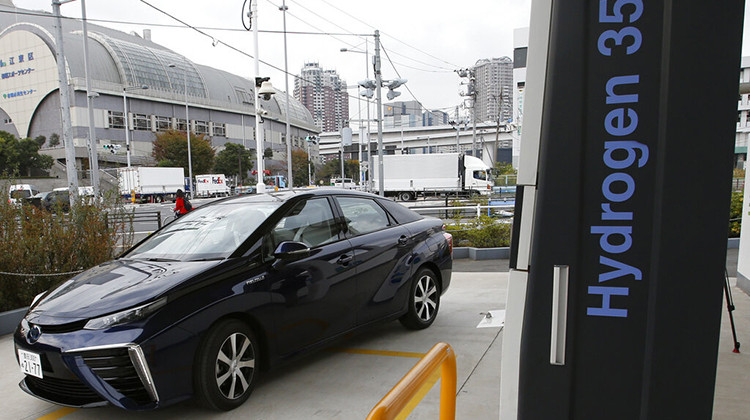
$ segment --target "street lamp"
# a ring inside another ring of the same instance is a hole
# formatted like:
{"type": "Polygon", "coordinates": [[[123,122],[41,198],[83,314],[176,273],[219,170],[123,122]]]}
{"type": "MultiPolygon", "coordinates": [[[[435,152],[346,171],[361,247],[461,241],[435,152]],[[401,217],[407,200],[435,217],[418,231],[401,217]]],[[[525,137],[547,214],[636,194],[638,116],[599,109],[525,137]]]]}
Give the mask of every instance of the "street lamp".
{"type": "Polygon", "coordinates": [[[137,86],[123,87],[123,98],[124,120],[125,138],[126,144],[127,166],[129,169],[131,166],[131,153],[128,122],[129,120],[128,116],[127,99],[127,92],[133,90],[143,90],[148,89],[148,86],[145,85],[141,86],[137,86]]]}
{"type": "MultiPolygon", "coordinates": [[[[189,178],[188,182],[189,190],[190,188],[189,195],[191,199],[194,197],[193,192],[193,180],[192,165],[191,150],[190,127],[188,99],[187,83],[186,79],[187,69],[186,67],[182,67],[183,72],[184,84],[185,100],[186,122],[187,143],[188,151],[189,178]]],[[[179,67],[173,63],[168,65],[168,67],[173,68],[179,67]]]]}

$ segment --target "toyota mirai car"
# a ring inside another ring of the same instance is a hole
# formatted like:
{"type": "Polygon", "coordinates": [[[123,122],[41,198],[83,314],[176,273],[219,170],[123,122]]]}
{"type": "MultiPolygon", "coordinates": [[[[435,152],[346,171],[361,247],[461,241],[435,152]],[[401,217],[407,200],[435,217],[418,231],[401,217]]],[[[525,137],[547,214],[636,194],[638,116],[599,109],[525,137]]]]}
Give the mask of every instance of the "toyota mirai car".
{"type": "Polygon", "coordinates": [[[113,261],[98,265],[37,296],[14,334],[16,357],[25,376],[19,387],[31,395],[61,405],[87,407],[109,404],[131,410],[155,409],[192,397],[206,407],[229,411],[247,400],[262,372],[303,353],[327,345],[343,335],[378,322],[398,319],[408,330],[430,327],[439,312],[440,298],[451,282],[452,240],[439,219],[423,217],[397,203],[371,194],[335,188],[231,197],[204,205],[158,230],[113,261]]]}

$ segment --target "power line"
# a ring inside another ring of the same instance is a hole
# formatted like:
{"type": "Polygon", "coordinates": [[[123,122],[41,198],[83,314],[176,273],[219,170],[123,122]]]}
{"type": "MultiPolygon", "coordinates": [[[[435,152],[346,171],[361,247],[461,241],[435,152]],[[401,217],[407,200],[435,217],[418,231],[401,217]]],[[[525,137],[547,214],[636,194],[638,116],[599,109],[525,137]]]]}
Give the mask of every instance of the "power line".
{"type": "MultiPolygon", "coordinates": [[[[444,60],[409,44],[387,33],[380,31],[380,33],[385,35],[401,43],[406,46],[415,50],[423,54],[455,68],[461,67],[457,65],[444,60]]],[[[332,4],[326,0],[319,0],[324,3],[357,21],[369,27],[374,30],[376,28],[366,22],[347,12],[332,4]]]]}
{"type": "MultiPolygon", "coordinates": [[[[87,18],[86,21],[96,23],[106,23],[124,25],[134,25],[150,27],[158,27],[180,29],[193,29],[217,31],[230,32],[246,32],[246,30],[239,28],[215,27],[192,26],[133,21],[104,19],[91,18],[87,18]]],[[[342,33],[328,32],[322,31],[318,32],[306,31],[287,31],[286,33],[292,35],[311,35],[334,36],[349,36],[353,35],[360,36],[373,36],[370,34],[362,34],[342,33]]],[[[0,14],[8,14],[49,18],[55,18],[55,16],[47,13],[31,12],[24,12],[16,10],[0,10],[0,14]]],[[[285,31],[273,30],[259,30],[260,33],[279,34],[283,34],[285,31]]],[[[67,16],[62,16],[62,19],[81,22],[83,19],[67,16]]]]}
{"type": "MultiPolygon", "coordinates": [[[[383,51],[385,54],[387,59],[396,73],[399,78],[403,78],[399,72],[396,68],[393,62],[390,58],[388,52],[385,48],[381,42],[380,46],[383,51]]],[[[414,99],[424,111],[430,112],[417,98],[411,90],[408,85],[409,84],[404,84],[404,86],[414,99]]]]}
{"type": "MultiPolygon", "coordinates": [[[[319,31],[324,32],[323,30],[313,25],[301,18],[288,11],[286,13],[303,23],[319,31]]],[[[351,47],[355,47],[355,45],[340,39],[335,36],[331,35],[331,37],[351,47]]],[[[295,4],[308,11],[316,15],[316,16],[320,16],[295,1],[290,0],[295,4]]],[[[350,32],[343,35],[351,35],[359,37],[364,36],[356,34],[350,32]]],[[[270,0],[267,1],[275,6],[277,6],[270,0]]],[[[345,31],[347,29],[338,27],[345,31]]],[[[327,19],[320,17],[323,19],[325,20],[327,19]]]]}
{"type": "MultiPolygon", "coordinates": [[[[150,4],[145,0],[139,0],[142,2],[171,18],[181,23],[187,27],[194,30],[203,35],[210,38],[218,44],[221,44],[243,55],[254,59],[254,56],[241,50],[240,49],[210,35],[185,22],[166,12],[150,4]]],[[[281,68],[266,61],[258,59],[260,62],[286,75],[292,76],[296,79],[302,80],[311,83],[315,82],[302,78],[302,77],[291,73],[281,68]]],[[[352,95],[346,94],[349,98],[358,99],[358,97],[352,95]]]]}

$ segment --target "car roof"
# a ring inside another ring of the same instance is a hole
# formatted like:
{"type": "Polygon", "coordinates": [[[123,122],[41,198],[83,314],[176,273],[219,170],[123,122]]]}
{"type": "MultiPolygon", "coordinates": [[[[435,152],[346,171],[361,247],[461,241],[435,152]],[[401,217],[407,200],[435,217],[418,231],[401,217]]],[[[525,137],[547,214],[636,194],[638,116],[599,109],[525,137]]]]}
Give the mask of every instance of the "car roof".
{"type": "Polygon", "coordinates": [[[261,202],[284,202],[297,197],[329,196],[333,195],[342,196],[357,196],[373,198],[381,198],[380,196],[362,191],[350,190],[332,187],[316,187],[314,188],[297,188],[293,190],[276,191],[272,191],[260,194],[245,195],[233,196],[219,201],[222,202],[246,202],[250,203],[261,202]]]}

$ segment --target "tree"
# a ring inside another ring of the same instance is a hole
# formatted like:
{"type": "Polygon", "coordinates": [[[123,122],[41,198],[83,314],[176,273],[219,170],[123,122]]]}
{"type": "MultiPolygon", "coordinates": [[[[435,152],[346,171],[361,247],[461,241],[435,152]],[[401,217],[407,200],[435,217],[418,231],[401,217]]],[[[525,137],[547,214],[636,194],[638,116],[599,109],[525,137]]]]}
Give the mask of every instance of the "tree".
{"type": "Polygon", "coordinates": [[[48,170],[54,163],[53,158],[47,155],[40,155],[38,152],[45,139],[42,135],[34,139],[27,138],[20,140],[13,135],[4,131],[0,131],[0,170],[7,175],[15,174],[25,176],[31,176],[33,170],[48,170]]]}
{"type": "MultiPolygon", "coordinates": [[[[186,132],[174,130],[168,130],[156,134],[156,139],[153,144],[153,150],[152,155],[158,163],[158,166],[167,167],[182,167],[185,172],[185,176],[188,176],[188,156],[186,132]]],[[[197,135],[191,132],[191,157],[193,172],[195,174],[206,174],[210,172],[214,165],[215,152],[210,143],[210,139],[201,134],[197,135]]]]}
{"type": "Polygon", "coordinates": [[[248,150],[243,145],[234,143],[227,143],[222,151],[218,153],[215,159],[214,170],[217,173],[221,173],[228,176],[235,176],[240,175],[237,185],[242,185],[247,177],[247,172],[251,169],[253,163],[251,159],[255,155],[254,150],[248,150]]]}
{"type": "Polygon", "coordinates": [[[271,148],[269,147],[264,150],[263,157],[265,159],[269,159],[273,158],[273,152],[271,148]]]}
{"type": "MultiPolygon", "coordinates": [[[[293,149],[291,153],[292,153],[293,186],[305,186],[309,184],[308,173],[308,163],[310,163],[310,169],[314,174],[314,165],[309,161],[307,153],[301,149],[293,149]]],[[[282,163],[285,169],[287,168],[287,161],[283,161],[282,163]]]]}
{"type": "Polygon", "coordinates": [[[57,133],[53,133],[50,135],[49,142],[49,146],[52,147],[58,146],[60,143],[60,138],[58,134],[57,133]]]}
{"type": "MultiPolygon", "coordinates": [[[[327,162],[320,170],[317,178],[318,182],[322,181],[326,185],[328,184],[331,178],[339,177],[341,172],[341,166],[339,158],[327,162]]],[[[359,161],[355,160],[346,160],[344,166],[345,178],[351,178],[354,180],[359,180],[359,161]]]]}
{"type": "Polygon", "coordinates": [[[517,175],[517,171],[513,167],[511,163],[501,162],[497,162],[494,167],[495,185],[515,185],[516,179],[513,175],[517,175]]]}

